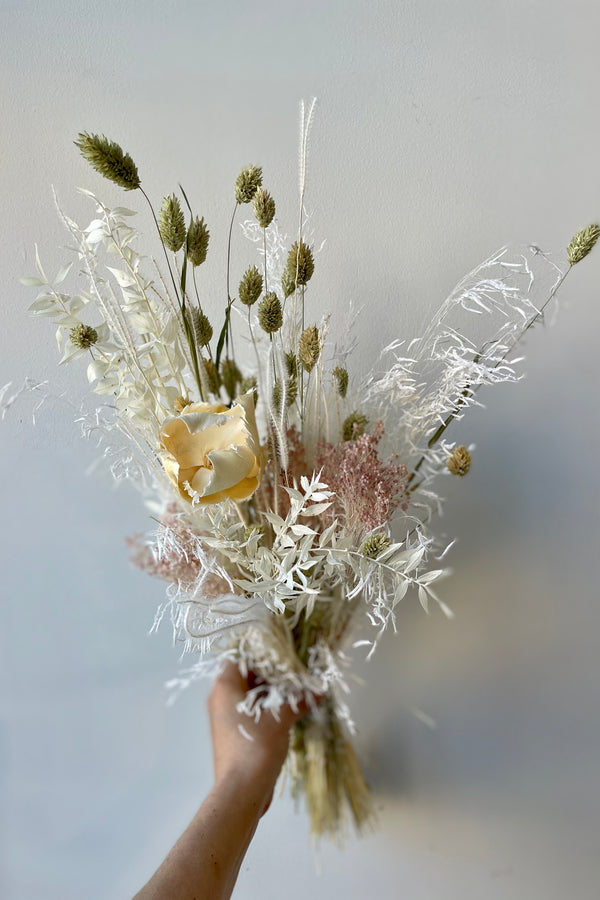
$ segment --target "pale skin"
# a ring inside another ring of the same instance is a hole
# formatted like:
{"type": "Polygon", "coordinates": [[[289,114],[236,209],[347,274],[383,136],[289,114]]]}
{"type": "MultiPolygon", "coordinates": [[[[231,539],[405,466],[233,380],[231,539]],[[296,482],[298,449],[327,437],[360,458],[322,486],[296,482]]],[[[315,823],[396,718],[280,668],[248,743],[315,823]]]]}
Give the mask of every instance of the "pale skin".
{"type": "Polygon", "coordinates": [[[278,721],[269,713],[263,714],[257,722],[235,709],[252,683],[252,679],[243,678],[234,664],[229,664],[213,685],[208,701],[212,740],[215,780],[214,785],[190,824],[150,880],[135,896],[134,900],[226,900],[231,896],[242,861],[261,817],[269,807],[276,782],[288,750],[290,727],[309,711],[303,703],[296,713],[288,706],[281,708],[278,721]],[[240,724],[251,739],[240,733],[240,724]]]}

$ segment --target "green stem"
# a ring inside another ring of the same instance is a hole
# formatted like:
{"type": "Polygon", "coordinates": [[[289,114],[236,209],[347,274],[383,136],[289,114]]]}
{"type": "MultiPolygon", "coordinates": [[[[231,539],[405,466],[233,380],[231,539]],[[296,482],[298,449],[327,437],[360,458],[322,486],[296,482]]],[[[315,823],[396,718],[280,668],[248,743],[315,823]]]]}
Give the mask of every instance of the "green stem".
{"type": "Polygon", "coordinates": [[[263,228],[263,240],[264,262],[264,275],[265,291],[265,295],[268,291],[267,276],[267,259],[266,236],[266,228],[263,228]]]}
{"type": "Polygon", "coordinates": [[[140,186],[140,190],[146,199],[150,208],[161,242],[176,296],[179,302],[186,336],[190,349],[195,378],[200,394],[202,401],[204,398],[198,364],[197,354],[197,350],[193,333],[193,329],[189,320],[185,303],[185,288],[187,269],[187,240],[182,267],[181,282],[180,288],[181,290],[181,298],[179,295],[176,282],[169,260],[166,247],[162,238],[155,213],[150,200],[145,191],[140,186]]]}
{"type": "Polygon", "coordinates": [[[174,288],[176,297],[179,298],[176,282],[173,273],[169,260],[166,247],[164,243],[153,207],[148,196],[140,185],[139,189],[145,198],[148,204],[154,220],[164,252],[165,258],[174,288]]]}
{"type": "Polygon", "coordinates": [[[205,400],[199,368],[197,348],[195,339],[193,333],[193,327],[189,317],[189,311],[186,307],[182,307],[182,317],[187,340],[190,348],[195,378],[202,402],[205,400]]]}
{"type": "MultiPolygon", "coordinates": [[[[156,336],[158,339],[160,332],[160,328],[149,299],[137,273],[130,262],[116,238],[111,227],[109,226],[112,240],[119,255],[126,265],[137,286],[138,290],[143,298],[153,322],[156,336]]],[[[179,373],[176,370],[166,345],[164,345],[164,351],[172,374],[181,392],[184,393],[184,386],[179,373]]]]}
{"type": "MultiPolygon", "coordinates": [[[[228,302],[227,317],[228,330],[225,337],[226,341],[226,349],[229,356],[229,340],[231,327],[229,310],[232,304],[232,300],[230,294],[230,267],[231,253],[232,233],[234,221],[239,203],[236,200],[231,220],[229,229],[227,253],[227,271],[226,275],[227,281],[227,298],[228,302]]],[[[232,349],[233,354],[233,337],[231,333],[232,349]]]]}
{"type": "Polygon", "coordinates": [[[197,267],[193,267],[192,270],[194,288],[197,301],[199,310],[202,311],[202,308],[199,296],[199,294],[197,286],[195,272],[197,267]]]}

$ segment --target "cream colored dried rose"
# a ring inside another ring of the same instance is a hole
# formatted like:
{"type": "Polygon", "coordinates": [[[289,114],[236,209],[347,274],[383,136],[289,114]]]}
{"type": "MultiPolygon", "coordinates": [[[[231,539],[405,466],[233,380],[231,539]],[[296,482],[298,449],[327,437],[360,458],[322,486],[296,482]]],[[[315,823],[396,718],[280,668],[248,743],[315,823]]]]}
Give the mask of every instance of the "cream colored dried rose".
{"type": "Polygon", "coordinates": [[[191,503],[192,495],[202,504],[218,503],[228,498],[238,502],[248,499],[258,487],[262,473],[262,454],[255,419],[253,393],[249,392],[238,399],[230,409],[221,404],[195,403],[185,407],[181,415],[165,420],[159,436],[163,450],[162,459],[166,473],[184,499],[191,503]],[[188,483],[192,493],[186,488],[188,483]]]}

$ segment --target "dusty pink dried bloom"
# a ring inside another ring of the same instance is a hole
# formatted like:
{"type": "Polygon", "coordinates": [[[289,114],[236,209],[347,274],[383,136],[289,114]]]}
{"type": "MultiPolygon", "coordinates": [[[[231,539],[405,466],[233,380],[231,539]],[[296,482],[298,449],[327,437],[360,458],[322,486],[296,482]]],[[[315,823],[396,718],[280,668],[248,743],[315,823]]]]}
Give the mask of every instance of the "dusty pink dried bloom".
{"type": "Polygon", "coordinates": [[[153,577],[157,577],[170,582],[179,582],[187,584],[194,582],[200,573],[201,569],[200,561],[196,558],[186,557],[175,550],[158,558],[152,551],[152,547],[147,543],[144,534],[137,534],[125,540],[130,552],[130,560],[138,568],[153,577]]]}
{"type": "MultiPolygon", "coordinates": [[[[133,564],[150,575],[171,582],[178,582],[183,585],[189,585],[201,578],[204,568],[196,552],[198,541],[201,537],[183,523],[174,506],[170,505],[161,520],[166,531],[159,545],[150,546],[143,535],[138,535],[128,538],[126,542],[130,550],[130,558],[133,564]]],[[[209,600],[231,592],[231,587],[225,579],[214,573],[206,573],[202,581],[202,595],[209,600]]]]}
{"type": "Polygon", "coordinates": [[[397,464],[395,455],[387,462],[382,462],[378,455],[378,446],[384,434],[383,422],[376,422],[372,434],[365,433],[352,441],[343,442],[338,445],[321,442],[316,447],[315,468],[323,470],[323,479],[336,494],[338,499],[336,513],[344,515],[347,527],[352,530],[356,528],[371,530],[388,522],[397,507],[407,510],[409,499],[407,488],[408,471],[406,466],[397,464]]]}

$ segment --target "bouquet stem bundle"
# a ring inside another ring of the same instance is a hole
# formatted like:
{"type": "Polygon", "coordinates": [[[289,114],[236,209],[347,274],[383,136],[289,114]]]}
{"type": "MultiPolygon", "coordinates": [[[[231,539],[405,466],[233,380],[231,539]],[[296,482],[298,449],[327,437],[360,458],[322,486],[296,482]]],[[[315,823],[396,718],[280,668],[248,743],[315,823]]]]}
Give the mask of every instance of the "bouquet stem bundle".
{"type": "Polygon", "coordinates": [[[292,793],[295,798],[304,797],[313,835],[334,838],[345,833],[348,819],[359,833],[363,831],[374,821],[374,809],[370,791],[364,779],[358,759],[345,725],[339,718],[334,705],[329,698],[319,707],[295,725],[290,752],[289,769],[292,780],[292,793]]]}

